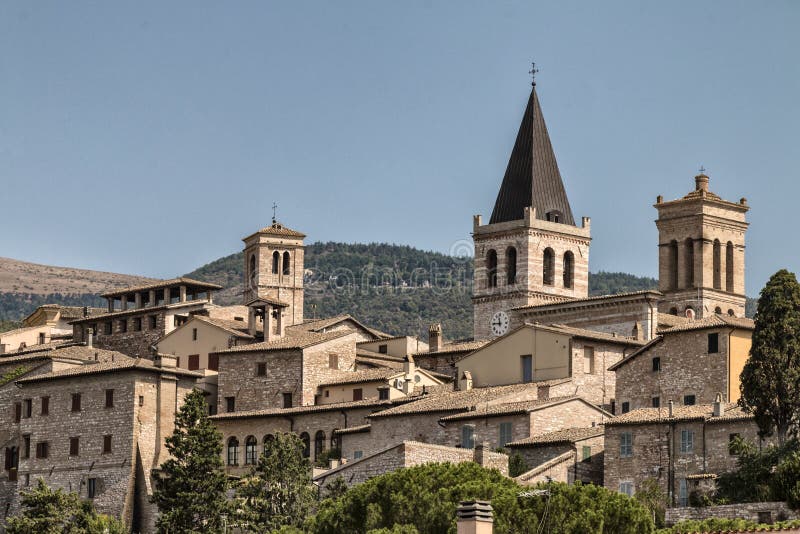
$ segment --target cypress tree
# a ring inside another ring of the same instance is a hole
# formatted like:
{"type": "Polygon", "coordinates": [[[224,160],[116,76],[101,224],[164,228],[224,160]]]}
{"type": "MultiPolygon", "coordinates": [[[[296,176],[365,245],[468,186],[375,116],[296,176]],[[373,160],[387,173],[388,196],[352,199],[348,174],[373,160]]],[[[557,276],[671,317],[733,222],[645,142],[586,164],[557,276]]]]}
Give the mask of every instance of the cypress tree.
{"type": "Polygon", "coordinates": [[[160,472],[156,474],[156,489],[151,500],[158,506],[160,513],[157,526],[159,532],[220,532],[222,522],[221,517],[227,510],[226,490],[227,481],[222,462],[222,436],[206,415],[207,405],[202,391],[196,389],[186,396],[184,403],[176,415],[174,433],[166,439],[166,445],[171,457],[162,464],[160,472]]]}

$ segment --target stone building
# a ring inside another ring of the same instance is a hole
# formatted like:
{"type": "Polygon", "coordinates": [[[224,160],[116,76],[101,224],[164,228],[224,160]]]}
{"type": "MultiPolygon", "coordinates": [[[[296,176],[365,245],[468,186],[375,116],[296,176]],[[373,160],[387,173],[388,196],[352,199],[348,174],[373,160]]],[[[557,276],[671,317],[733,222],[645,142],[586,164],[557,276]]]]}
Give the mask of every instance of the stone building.
{"type": "Polygon", "coordinates": [[[519,482],[528,485],[532,485],[550,480],[568,483],[577,481],[599,485],[603,484],[604,425],[595,425],[564,429],[537,435],[514,441],[505,445],[510,452],[519,454],[531,469],[515,479],[519,482]]]}
{"type": "MultiPolygon", "coordinates": [[[[134,530],[152,531],[156,510],[149,500],[153,490],[151,474],[167,457],[163,439],[173,431],[175,412],[201,375],[176,368],[174,358],[164,356],[156,360],[132,359],[120,354],[112,361],[92,361],[25,377],[16,380],[22,402],[22,416],[16,428],[19,457],[17,479],[18,489],[24,489],[41,477],[49,486],[75,492],[92,501],[98,511],[118,517],[134,530]]],[[[7,511],[13,514],[19,506],[15,490],[7,511]]]]}
{"type": "Polygon", "coordinates": [[[737,402],[740,394],[740,375],[749,355],[754,324],[751,319],[720,315],[712,315],[702,319],[691,321],[661,330],[658,337],[626,358],[610,366],[609,370],[616,374],[617,414],[641,408],[664,408],[670,400],[679,405],[708,404],[713,402],[719,392],[724,402],[737,402]]]}
{"type": "Polygon", "coordinates": [[[496,201],[489,223],[485,225],[479,214],[473,220],[474,260],[473,309],[475,339],[499,336],[509,331],[510,309],[522,306],[549,303],[588,296],[588,269],[590,237],[590,219],[584,216],[580,227],[576,226],[549,137],[534,84],[496,201]]]}
{"type": "Polygon", "coordinates": [[[646,480],[655,480],[668,497],[669,506],[687,506],[693,492],[709,492],[712,488],[707,486],[717,475],[735,469],[737,459],[729,445],[736,436],[759,445],[758,428],[752,416],[733,404],[717,402],[712,404],[685,406],[670,405],[660,408],[644,408],[635,410],[606,421],[604,452],[604,484],[608,488],[632,495],[646,480]]]}
{"type": "Polygon", "coordinates": [[[73,328],[71,322],[80,318],[91,317],[103,314],[106,310],[104,308],[73,306],[65,306],[57,304],[46,304],[40,306],[23,320],[23,327],[44,326],[50,326],[52,337],[60,337],[62,336],[72,338],[73,328]]]}
{"type": "Polygon", "coordinates": [[[665,202],[659,195],[655,207],[659,212],[656,223],[659,233],[659,289],[665,295],[658,308],[661,312],[703,318],[715,313],[743,317],[745,309],[745,235],[748,225],[744,217],[749,208],[744,197],[737,203],[724,200],[709,190],[709,177],[702,173],[695,177],[695,189],[681,199],[665,202]]]}
{"type": "Polygon", "coordinates": [[[111,350],[116,350],[132,357],[152,357],[157,342],[166,334],[188,321],[190,315],[204,309],[213,303],[213,292],[220,289],[220,286],[186,278],[178,278],[112,291],[101,295],[108,300],[108,311],[104,314],[73,320],[73,339],[77,342],[87,342],[89,331],[93,332],[95,346],[111,350]]]}
{"type": "Polygon", "coordinates": [[[218,367],[218,357],[214,354],[218,351],[255,342],[256,338],[250,333],[245,313],[230,319],[194,314],[190,316],[187,322],[164,336],[156,343],[158,353],[175,355],[178,367],[191,370],[206,369],[217,371],[218,367]]]}

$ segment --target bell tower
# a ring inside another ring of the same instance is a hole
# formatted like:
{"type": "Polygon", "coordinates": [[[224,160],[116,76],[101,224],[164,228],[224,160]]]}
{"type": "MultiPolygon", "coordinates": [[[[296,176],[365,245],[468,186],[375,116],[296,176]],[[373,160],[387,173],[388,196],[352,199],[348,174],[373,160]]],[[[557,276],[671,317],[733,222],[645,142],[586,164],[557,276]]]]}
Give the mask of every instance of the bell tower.
{"type": "Polygon", "coordinates": [[[588,297],[588,283],[590,232],[590,218],[583,217],[580,228],[576,225],[540,107],[534,82],[528,102],[489,223],[484,225],[480,215],[476,215],[473,222],[474,260],[473,300],[474,338],[478,339],[502,335],[516,324],[512,308],[588,297]]]}
{"type": "Polygon", "coordinates": [[[718,312],[742,318],[745,312],[745,236],[748,225],[744,217],[749,208],[744,197],[737,203],[724,200],[709,190],[709,178],[702,170],[695,178],[695,189],[680,199],[665,202],[659,195],[654,206],[658,212],[656,223],[659,233],[659,290],[665,295],[659,306],[659,312],[691,317],[702,318],[718,312]]]}
{"type": "MultiPolygon", "coordinates": [[[[291,229],[274,220],[272,224],[243,239],[244,243],[245,278],[244,283],[243,300],[245,305],[272,312],[276,332],[279,336],[283,327],[303,323],[304,283],[304,242],[305,234],[291,229]]],[[[265,338],[269,337],[270,332],[266,332],[265,338]]]]}

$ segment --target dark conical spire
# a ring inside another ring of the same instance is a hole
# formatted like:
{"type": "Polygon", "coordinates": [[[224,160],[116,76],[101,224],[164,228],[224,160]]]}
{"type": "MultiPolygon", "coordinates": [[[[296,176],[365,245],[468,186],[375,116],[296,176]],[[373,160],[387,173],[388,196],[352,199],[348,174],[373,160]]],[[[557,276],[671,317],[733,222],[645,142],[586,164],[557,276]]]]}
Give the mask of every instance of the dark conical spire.
{"type": "Polygon", "coordinates": [[[490,224],[523,219],[524,207],[536,207],[536,218],[547,221],[548,213],[557,213],[559,223],[575,225],[571,209],[561,177],[542,113],[534,84],[497,199],[490,220],[490,224]]]}

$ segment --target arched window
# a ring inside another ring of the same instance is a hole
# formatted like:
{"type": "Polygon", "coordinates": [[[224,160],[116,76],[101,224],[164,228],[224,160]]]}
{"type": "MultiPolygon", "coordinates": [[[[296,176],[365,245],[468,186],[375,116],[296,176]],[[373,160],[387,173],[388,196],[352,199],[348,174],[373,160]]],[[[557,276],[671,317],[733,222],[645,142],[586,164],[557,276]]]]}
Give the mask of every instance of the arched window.
{"type": "Polygon", "coordinates": [[[678,245],[676,240],[672,240],[669,245],[669,260],[668,266],[669,270],[668,274],[669,286],[670,289],[678,289],[678,245]]]}
{"type": "Polygon", "coordinates": [[[263,438],[263,452],[266,453],[269,445],[275,438],[272,434],[266,434],[263,438]]]}
{"type": "Polygon", "coordinates": [[[513,285],[516,283],[517,267],[517,251],[515,247],[509,247],[506,251],[507,285],[513,285]]]}
{"type": "Polygon", "coordinates": [[[303,443],[303,458],[309,458],[310,454],[310,437],[308,433],[304,432],[300,434],[300,438],[303,443]]]}
{"type": "Polygon", "coordinates": [[[728,313],[728,315],[732,317],[735,316],[735,313],[733,309],[729,309],[727,313],[728,313]]]}
{"type": "Polygon", "coordinates": [[[252,465],[256,463],[258,458],[257,449],[257,439],[253,435],[246,437],[245,444],[245,465],[252,465]]]}
{"type": "Polygon", "coordinates": [[[232,466],[238,466],[238,451],[239,443],[237,437],[232,437],[228,439],[227,448],[227,465],[232,466]]]}
{"type": "Polygon", "coordinates": [[[563,288],[573,288],[574,282],[574,255],[571,251],[567,251],[564,255],[563,260],[563,288]]]}
{"type": "Polygon", "coordinates": [[[713,243],[713,289],[721,289],[721,245],[719,240],[715,239],[713,243]]]}
{"type": "Polygon", "coordinates": [[[686,288],[690,288],[694,287],[694,243],[691,238],[687,238],[684,245],[685,249],[684,260],[684,268],[686,273],[685,277],[686,283],[686,288]]]}
{"type": "Polygon", "coordinates": [[[494,249],[490,249],[487,254],[486,262],[487,270],[488,287],[492,288],[497,287],[497,253],[494,249]]]}
{"type": "Polygon", "coordinates": [[[290,253],[287,251],[283,253],[283,275],[289,275],[290,273],[290,253]]]}
{"type": "Polygon", "coordinates": [[[678,315],[678,311],[677,307],[674,307],[670,308],[669,314],[672,315],[676,316],[678,315]]]}
{"type": "Polygon", "coordinates": [[[333,429],[330,440],[330,448],[333,449],[339,449],[339,438],[337,432],[338,429],[333,429]]]}
{"type": "Polygon", "coordinates": [[[325,431],[320,430],[315,433],[314,448],[314,455],[315,459],[318,459],[325,449],[325,439],[326,441],[325,431]]]}
{"type": "Polygon", "coordinates": [[[729,241],[726,246],[726,291],[730,292],[734,292],[734,248],[733,243],[729,241]]]}
{"type": "Polygon", "coordinates": [[[279,272],[280,254],[278,251],[274,251],[276,252],[273,252],[272,261],[272,273],[274,274],[278,274],[279,272]]]}
{"type": "Polygon", "coordinates": [[[255,254],[251,254],[249,264],[249,273],[250,281],[253,282],[255,281],[256,273],[256,259],[255,254]]]}
{"type": "Polygon", "coordinates": [[[544,250],[543,257],[543,284],[552,286],[554,283],[555,259],[555,255],[553,249],[548,247],[544,250]]]}
{"type": "Polygon", "coordinates": [[[721,307],[717,306],[716,308],[715,306],[715,314],[722,314],[722,310],[721,307]]]}

